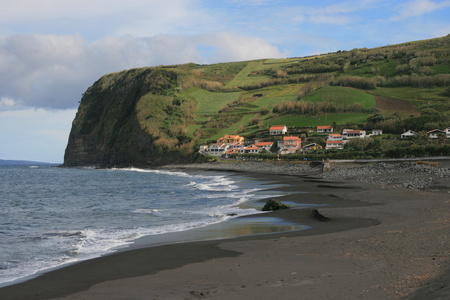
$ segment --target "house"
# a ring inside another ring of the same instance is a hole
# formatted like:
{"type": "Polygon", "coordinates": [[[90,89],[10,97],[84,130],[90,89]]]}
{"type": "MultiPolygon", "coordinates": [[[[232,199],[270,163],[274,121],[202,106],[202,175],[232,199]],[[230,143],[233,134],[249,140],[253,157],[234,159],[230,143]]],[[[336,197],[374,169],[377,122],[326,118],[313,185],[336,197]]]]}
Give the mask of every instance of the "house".
{"type": "Polygon", "coordinates": [[[239,149],[239,154],[255,154],[259,152],[258,146],[257,148],[255,145],[251,145],[246,147],[245,147],[241,149],[239,149]]]}
{"type": "Polygon", "coordinates": [[[366,135],[366,131],[362,130],[344,129],[342,134],[344,138],[348,139],[355,138],[364,138],[366,135]]]}
{"type": "Polygon", "coordinates": [[[296,151],[301,149],[301,140],[302,139],[297,136],[285,136],[284,138],[283,136],[283,141],[280,141],[278,145],[280,149],[280,154],[286,154],[295,153],[296,151]]]}
{"type": "Polygon", "coordinates": [[[308,152],[310,151],[322,149],[322,146],[319,145],[315,143],[311,143],[311,144],[306,145],[302,147],[303,152],[308,152]]]}
{"type": "Polygon", "coordinates": [[[383,133],[382,129],[373,129],[372,132],[372,134],[370,135],[374,136],[378,135],[382,135],[383,133]]]}
{"type": "Polygon", "coordinates": [[[343,139],[343,135],[339,134],[329,134],[327,140],[330,141],[342,141],[343,139]]]}
{"type": "Polygon", "coordinates": [[[230,149],[237,150],[244,148],[245,145],[244,142],[238,142],[234,143],[228,146],[230,146],[230,149]]]}
{"type": "Polygon", "coordinates": [[[209,145],[208,150],[207,148],[206,154],[217,156],[222,156],[229,148],[230,147],[226,144],[224,143],[222,144],[213,144],[209,145]]]}
{"type": "Polygon", "coordinates": [[[407,131],[402,134],[401,133],[401,137],[402,139],[409,138],[417,138],[419,134],[417,132],[410,130],[407,131]]]}
{"type": "Polygon", "coordinates": [[[317,126],[317,131],[318,133],[322,133],[333,132],[333,127],[331,126],[317,126]]]}
{"type": "Polygon", "coordinates": [[[238,154],[238,150],[236,149],[230,149],[226,151],[224,155],[227,159],[228,158],[233,154],[238,154]]]}
{"type": "Polygon", "coordinates": [[[444,130],[446,134],[446,138],[449,139],[450,139],[450,127],[449,127],[444,130]]]}
{"type": "Polygon", "coordinates": [[[336,140],[330,141],[330,140],[326,142],[326,148],[327,150],[332,149],[342,149],[344,148],[344,144],[342,140],[336,140]]]}
{"type": "Polygon", "coordinates": [[[270,135],[283,135],[287,133],[287,127],[284,125],[274,125],[269,128],[270,135]]]}
{"type": "Polygon", "coordinates": [[[439,134],[443,134],[446,135],[446,132],[442,130],[436,129],[432,130],[427,132],[427,136],[432,139],[437,139],[439,138],[439,134]]]}
{"type": "Polygon", "coordinates": [[[237,142],[244,142],[244,137],[242,137],[238,135],[231,135],[225,134],[223,138],[222,136],[218,141],[217,139],[217,144],[223,144],[221,143],[229,144],[233,144],[237,142]]]}
{"type": "Polygon", "coordinates": [[[274,142],[260,142],[256,144],[256,147],[258,147],[260,153],[263,150],[267,151],[268,152],[269,152],[274,142]]]}

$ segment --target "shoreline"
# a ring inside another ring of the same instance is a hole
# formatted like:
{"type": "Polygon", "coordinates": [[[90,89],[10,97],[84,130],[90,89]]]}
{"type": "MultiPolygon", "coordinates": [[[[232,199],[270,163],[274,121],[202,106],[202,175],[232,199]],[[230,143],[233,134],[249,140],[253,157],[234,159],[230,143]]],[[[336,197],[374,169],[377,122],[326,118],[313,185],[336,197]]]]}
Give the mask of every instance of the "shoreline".
{"type": "MultiPolygon", "coordinates": [[[[370,180],[348,180],[323,179],[323,174],[303,163],[296,165],[264,164],[265,168],[246,170],[230,169],[271,183],[282,183],[286,185],[275,189],[290,192],[305,190],[309,194],[298,194],[294,193],[276,198],[283,202],[296,202],[329,203],[328,207],[319,207],[319,212],[328,218],[328,222],[322,222],[311,214],[312,209],[294,209],[272,212],[270,216],[298,223],[315,224],[308,230],[246,236],[228,239],[181,243],[128,250],[79,263],[44,274],[34,279],[0,289],[0,299],[48,299],[69,296],[75,299],[193,299],[201,297],[215,299],[225,299],[233,297],[264,299],[279,297],[286,299],[296,299],[300,293],[313,299],[332,298],[392,299],[403,297],[413,297],[415,292],[425,295],[435,287],[434,282],[445,281],[445,277],[438,277],[449,267],[448,241],[449,216],[449,201],[442,195],[448,195],[444,189],[419,190],[374,184],[370,180]]],[[[211,165],[165,167],[176,169],[190,168],[211,170],[211,165]]],[[[438,177],[439,184],[448,184],[448,177],[438,177]]],[[[252,218],[258,214],[242,218],[252,218]]]]}

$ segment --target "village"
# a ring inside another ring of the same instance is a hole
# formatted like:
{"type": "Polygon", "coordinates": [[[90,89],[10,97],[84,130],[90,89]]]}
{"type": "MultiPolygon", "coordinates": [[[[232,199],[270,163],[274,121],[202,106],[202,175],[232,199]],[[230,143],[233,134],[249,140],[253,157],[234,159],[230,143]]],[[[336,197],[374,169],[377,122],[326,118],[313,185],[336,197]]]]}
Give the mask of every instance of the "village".
{"type": "MultiPolygon", "coordinates": [[[[373,129],[371,133],[367,134],[365,130],[343,129],[341,133],[333,133],[333,126],[317,126],[316,133],[326,137],[326,143],[325,147],[315,142],[304,145],[302,145],[302,138],[298,136],[290,135],[286,125],[272,125],[269,130],[269,135],[274,138],[270,141],[260,141],[257,139],[250,139],[246,141],[244,137],[237,135],[230,135],[226,134],[214,143],[200,146],[199,152],[202,154],[228,158],[234,155],[247,154],[256,154],[264,152],[282,155],[298,153],[307,153],[311,151],[322,149],[329,150],[333,149],[342,150],[347,143],[352,139],[359,139],[370,138],[373,136],[382,136],[384,132],[380,129],[373,129]]],[[[450,127],[443,130],[436,129],[426,132],[427,137],[431,139],[438,139],[440,135],[444,135],[446,139],[450,139],[450,127]]],[[[400,139],[411,139],[418,138],[419,133],[409,129],[400,135],[400,139]]]]}

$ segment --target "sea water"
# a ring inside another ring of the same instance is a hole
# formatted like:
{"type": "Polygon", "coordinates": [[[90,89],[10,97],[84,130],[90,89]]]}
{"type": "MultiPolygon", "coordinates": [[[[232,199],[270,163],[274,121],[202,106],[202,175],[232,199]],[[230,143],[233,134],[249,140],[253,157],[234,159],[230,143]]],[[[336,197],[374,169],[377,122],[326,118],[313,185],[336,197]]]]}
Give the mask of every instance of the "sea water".
{"type": "Polygon", "coordinates": [[[261,212],[247,203],[269,196],[270,191],[263,191],[269,187],[258,180],[233,174],[216,172],[194,172],[130,169],[59,168],[48,166],[0,166],[0,287],[48,269],[110,253],[143,237],[160,236],[207,226],[245,215],[261,212]]]}

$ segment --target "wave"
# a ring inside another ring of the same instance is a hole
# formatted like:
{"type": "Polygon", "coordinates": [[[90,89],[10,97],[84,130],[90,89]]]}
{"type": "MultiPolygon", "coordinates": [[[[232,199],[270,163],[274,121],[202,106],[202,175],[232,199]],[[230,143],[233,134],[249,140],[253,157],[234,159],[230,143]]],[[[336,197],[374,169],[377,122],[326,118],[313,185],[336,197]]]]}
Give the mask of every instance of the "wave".
{"type": "Polygon", "coordinates": [[[176,176],[185,177],[191,177],[193,176],[189,174],[184,172],[178,171],[157,170],[155,169],[144,169],[132,167],[128,168],[111,168],[107,170],[116,171],[135,172],[145,173],[149,173],[160,174],[176,176]]]}

